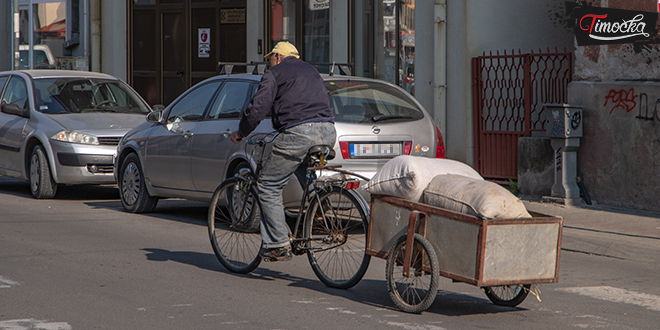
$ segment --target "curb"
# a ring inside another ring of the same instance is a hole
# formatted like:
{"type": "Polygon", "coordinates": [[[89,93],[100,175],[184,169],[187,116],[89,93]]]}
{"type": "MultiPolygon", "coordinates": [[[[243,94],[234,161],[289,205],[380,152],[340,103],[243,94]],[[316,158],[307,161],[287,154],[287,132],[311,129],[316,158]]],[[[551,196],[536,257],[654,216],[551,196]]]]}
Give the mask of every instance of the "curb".
{"type": "Polygon", "coordinates": [[[562,250],[647,263],[660,264],[660,214],[651,212],[613,208],[598,205],[574,204],[562,204],[523,200],[528,210],[548,215],[561,216],[564,220],[562,243],[562,250]]]}

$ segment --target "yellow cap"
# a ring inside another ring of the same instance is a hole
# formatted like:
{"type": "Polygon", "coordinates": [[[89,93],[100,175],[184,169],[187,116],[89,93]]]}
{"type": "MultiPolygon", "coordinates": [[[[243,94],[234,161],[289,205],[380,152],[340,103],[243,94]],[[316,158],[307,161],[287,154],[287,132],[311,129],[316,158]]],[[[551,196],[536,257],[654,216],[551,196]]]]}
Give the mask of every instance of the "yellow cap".
{"type": "Polygon", "coordinates": [[[298,59],[300,57],[298,51],[294,45],[286,41],[279,41],[272,50],[271,52],[264,56],[268,61],[272,55],[276,53],[279,54],[284,57],[289,56],[294,56],[298,59]]]}

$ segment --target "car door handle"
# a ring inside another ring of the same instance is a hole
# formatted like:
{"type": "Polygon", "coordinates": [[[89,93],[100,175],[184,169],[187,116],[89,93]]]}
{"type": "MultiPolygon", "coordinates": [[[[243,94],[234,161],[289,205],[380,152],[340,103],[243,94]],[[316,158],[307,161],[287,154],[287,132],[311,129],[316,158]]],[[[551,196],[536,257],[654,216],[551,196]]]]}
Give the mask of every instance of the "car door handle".
{"type": "Polygon", "coordinates": [[[227,138],[228,137],[230,136],[232,131],[229,129],[227,129],[223,134],[222,132],[223,137],[227,138]]]}
{"type": "Polygon", "coordinates": [[[195,134],[190,131],[186,131],[183,135],[183,137],[187,139],[193,136],[195,134]]]}

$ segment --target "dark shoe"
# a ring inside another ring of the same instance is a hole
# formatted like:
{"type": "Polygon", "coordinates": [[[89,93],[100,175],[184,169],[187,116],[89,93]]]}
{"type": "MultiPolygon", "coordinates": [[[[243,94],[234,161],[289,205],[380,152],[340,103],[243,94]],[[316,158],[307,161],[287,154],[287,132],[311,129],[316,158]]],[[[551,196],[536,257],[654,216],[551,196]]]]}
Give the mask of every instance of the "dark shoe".
{"type": "Polygon", "coordinates": [[[260,254],[264,261],[288,261],[292,260],[293,255],[290,246],[281,247],[270,249],[261,249],[260,254]]]}

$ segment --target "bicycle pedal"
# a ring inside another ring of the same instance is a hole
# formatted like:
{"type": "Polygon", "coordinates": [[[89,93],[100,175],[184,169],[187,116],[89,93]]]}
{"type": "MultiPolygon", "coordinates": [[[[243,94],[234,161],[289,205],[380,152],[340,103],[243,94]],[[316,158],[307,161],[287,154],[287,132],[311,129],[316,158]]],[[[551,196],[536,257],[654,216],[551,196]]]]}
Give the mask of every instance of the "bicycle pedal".
{"type": "Polygon", "coordinates": [[[263,257],[262,260],[264,262],[282,262],[291,261],[293,257],[292,255],[287,256],[289,257],[285,257],[281,259],[267,257],[263,257]]]}

